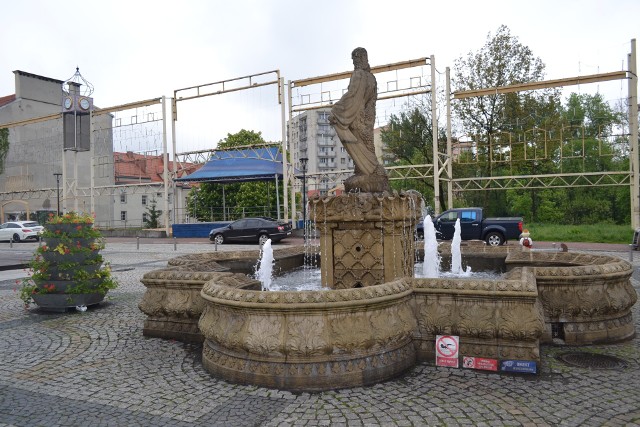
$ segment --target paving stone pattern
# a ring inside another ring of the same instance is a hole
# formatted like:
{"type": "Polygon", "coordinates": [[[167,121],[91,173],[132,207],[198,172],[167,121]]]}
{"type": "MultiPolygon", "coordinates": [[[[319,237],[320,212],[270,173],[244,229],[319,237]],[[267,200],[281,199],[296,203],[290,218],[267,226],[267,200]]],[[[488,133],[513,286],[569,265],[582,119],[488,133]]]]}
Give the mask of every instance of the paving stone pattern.
{"type": "MultiPolygon", "coordinates": [[[[139,281],[145,272],[165,266],[169,258],[187,253],[211,251],[213,247],[205,245],[181,245],[177,252],[172,245],[148,245],[137,250],[135,244],[113,243],[102,251],[122,286],[108,294],[107,302],[85,312],[45,313],[36,308],[25,310],[15,292],[15,279],[0,279],[0,425],[7,426],[401,426],[625,426],[640,425],[640,338],[614,345],[577,348],[543,346],[540,374],[536,376],[508,375],[420,364],[400,378],[369,387],[310,394],[294,394],[284,391],[232,384],[213,378],[201,366],[201,347],[141,336],[144,317],[137,307],[145,288],[139,281]],[[603,370],[570,367],[556,358],[565,351],[586,351],[619,357],[626,362],[626,368],[603,370]]],[[[640,332],[640,308],[633,308],[636,327],[640,332]]],[[[627,259],[628,253],[607,253],[627,259]]],[[[235,246],[222,246],[221,250],[239,249],[235,246]]],[[[639,290],[638,280],[634,279],[634,286],[639,290]]],[[[252,246],[239,246],[246,249],[256,249],[252,246]]]]}

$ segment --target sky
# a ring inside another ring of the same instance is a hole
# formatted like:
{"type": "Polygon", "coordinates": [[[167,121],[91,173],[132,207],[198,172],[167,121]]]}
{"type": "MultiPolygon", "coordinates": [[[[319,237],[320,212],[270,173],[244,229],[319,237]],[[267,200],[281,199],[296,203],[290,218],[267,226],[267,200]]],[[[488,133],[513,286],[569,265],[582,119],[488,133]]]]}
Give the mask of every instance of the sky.
{"type": "MultiPolygon", "coordinates": [[[[455,60],[481,48],[490,34],[503,24],[546,65],[546,79],[625,70],[632,39],[638,37],[637,19],[640,15],[640,0],[540,0],[536,1],[460,0],[455,2],[354,0],[292,1],[287,0],[251,1],[184,0],[180,1],[112,0],[104,2],[31,0],[3,2],[0,30],[0,97],[14,93],[14,69],[65,81],[73,75],[77,66],[84,77],[94,85],[94,104],[105,107],[163,96],[172,97],[174,90],[278,69],[287,81],[352,70],[351,51],[358,46],[367,48],[371,66],[391,63],[433,55],[439,73],[454,65],[455,60]]],[[[211,148],[222,138],[243,128],[260,131],[267,140],[281,139],[281,121],[275,85],[256,90],[179,103],[177,130],[178,152],[211,148]]],[[[626,81],[578,86],[570,90],[583,93],[601,91],[610,101],[627,96],[626,81]]]]}

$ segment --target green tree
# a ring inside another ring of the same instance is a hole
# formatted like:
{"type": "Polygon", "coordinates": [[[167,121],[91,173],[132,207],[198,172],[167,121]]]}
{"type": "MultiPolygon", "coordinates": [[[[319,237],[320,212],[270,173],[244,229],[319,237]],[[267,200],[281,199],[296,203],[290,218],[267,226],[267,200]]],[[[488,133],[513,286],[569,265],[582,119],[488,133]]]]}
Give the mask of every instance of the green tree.
{"type": "MultiPolygon", "coordinates": [[[[385,150],[384,155],[387,163],[398,166],[428,164],[433,164],[433,140],[430,99],[429,101],[412,105],[398,115],[392,114],[388,123],[382,131],[381,135],[385,150]]],[[[419,191],[423,196],[428,205],[433,198],[434,194],[433,183],[432,179],[416,180],[406,181],[392,181],[391,184],[394,189],[401,190],[413,189],[419,191]]],[[[446,142],[446,135],[445,130],[441,128],[438,132],[438,144],[442,144],[442,151],[446,142]]],[[[446,197],[441,197],[441,210],[446,209],[446,197]]],[[[440,194],[447,194],[443,183],[440,189],[440,194]]]]}
{"type": "MultiPolygon", "coordinates": [[[[464,98],[454,102],[453,108],[466,132],[476,142],[476,149],[473,154],[474,168],[470,163],[454,165],[454,177],[490,177],[529,174],[540,174],[553,169],[554,165],[551,157],[536,156],[531,153],[544,152],[545,139],[538,136],[557,124],[558,112],[560,108],[560,92],[556,90],[541,90],[533,92],[520,92],[464,98]],[[525,130],[537,128],[541,131],[525,133],[525,130]],[[513,139],[514,134],[519,134],[519,139],[513,139]]],[[[504,86],[543,80],[545,64],[513,35],[508,28],[502,24],[494,35],[489,34],[483,48],[456,60],[454,66],[454,91],[460,91],[504,86]]],[[[465,194],[465,204],[483,206],[492,216],[513,213],[513,207],[509,206],[506,191],[485,191],[465,194]]],[[[537,190],[532,189],[529,196],[534,202],[530,205],[535,217],[537,190]]]]}
{"type": "MultiPolygon", "coordinates": [[[[557,153],[560,170],[565,173],[596,172],[604,173],[619,170],[628,170],[628,158],[625,150],[613,136],[614,130],[624,123],[625,118],[605,101],[601,94],[590,95],[572,93],[567,100],[563,113],[565,126],[563,128],[561,146],[557,153]]],[[[622,203],[622,199],[629,196],[629,188],[617,187],[582,186],[566,189],[558,205],[565,214],[562,222],[570,224],[609,222],[621,224],[626,223],[630,217],[630,203],[622,203]]]]}
{"type": "Polygon", "coordinates": [[[146,228],[155,229],[160,227],[159,223],[159,219],[163,211],[157,209],[157,203],[154,197],[150,202],[149,206],[147,206],[146,211],[146,219],[144,224],[146,228]]]}

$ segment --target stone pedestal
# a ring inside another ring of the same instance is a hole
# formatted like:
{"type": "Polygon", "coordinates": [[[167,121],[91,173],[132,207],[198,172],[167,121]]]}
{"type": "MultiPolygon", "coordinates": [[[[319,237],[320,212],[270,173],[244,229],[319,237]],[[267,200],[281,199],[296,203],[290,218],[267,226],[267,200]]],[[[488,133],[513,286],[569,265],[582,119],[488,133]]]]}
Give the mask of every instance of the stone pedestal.
{"type": "Polygon", "coordinates": [[[320,240],[322,284],[333,289],[343,289],[363,287],[382,284],[403,277],[413,277],[414,259],[414,237],[415,227],[421,215],[421,197],[416,194],[397,194],[350,193],[329,197],[311,199],[311,214],[318,230],[320,240]]]}

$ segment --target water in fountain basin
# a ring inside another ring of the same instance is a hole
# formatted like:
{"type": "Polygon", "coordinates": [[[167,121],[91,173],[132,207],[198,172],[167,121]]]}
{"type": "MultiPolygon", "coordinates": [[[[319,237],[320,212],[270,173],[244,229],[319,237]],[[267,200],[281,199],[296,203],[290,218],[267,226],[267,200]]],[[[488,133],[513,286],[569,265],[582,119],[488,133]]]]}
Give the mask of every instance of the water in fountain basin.
{"type": "Polygon", "coordinates": [[[262,247],[261,253],[260,264],[259,268],[256,273],[256,279],[262,283],[262,290],[271,290],[271,286],[273,278],[273,269],[274,259],[273,250],[271,244],[271,239],[268,239],[262,247]]]}
{"type": "Polygon", "coordinates": [[[440,271],[440,256],[438,252],[438,243],[436,237],[436,233],[434,225],[430,215],[427,215],[424,219],[423,223],[424,241],[424,259],[422,271],[422,277],[427,278],[435,278],[439,277],[440,271]]]}

